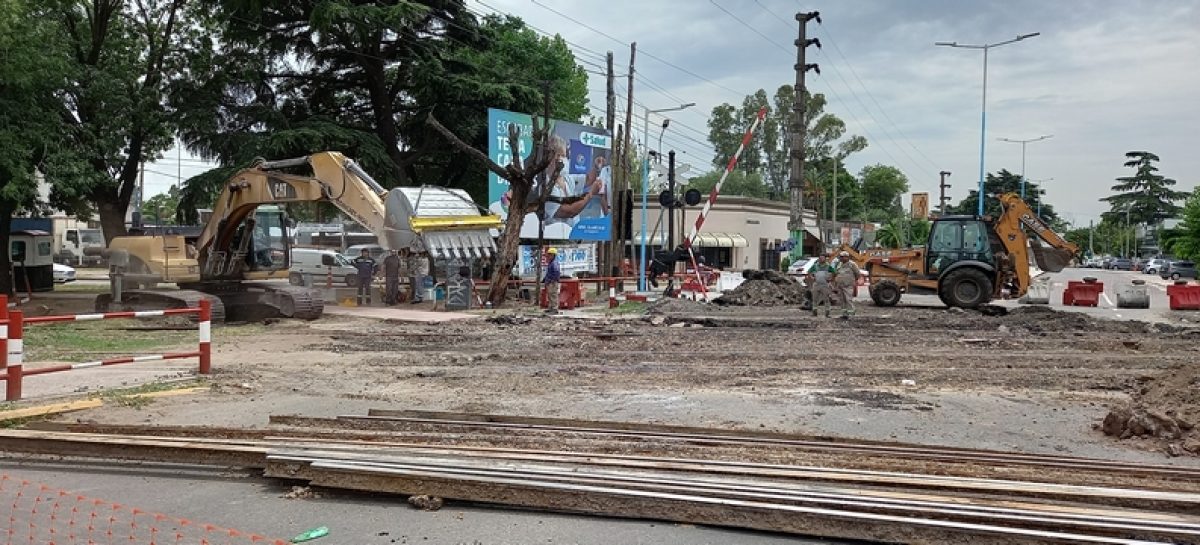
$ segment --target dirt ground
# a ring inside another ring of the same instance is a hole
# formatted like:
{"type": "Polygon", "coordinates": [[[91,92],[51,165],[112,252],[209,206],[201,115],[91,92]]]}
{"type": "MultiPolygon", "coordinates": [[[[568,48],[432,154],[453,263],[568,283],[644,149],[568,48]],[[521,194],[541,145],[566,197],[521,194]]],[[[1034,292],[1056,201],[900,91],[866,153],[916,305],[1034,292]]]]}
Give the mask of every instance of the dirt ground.
{"type": "Polygon", "coordinates": [[[258,328],[254,335],[236,334],[236,326],[215,330],[213,393],[157,400],[146,407],[107,407],[65,417],[99,422],[265,426],[270,414],[336,415],[361,412],[373,407],[463,411],[760,429],[861,438],[1163,461],[1162,445],[1109,439],[1097,428],[1110,408],[1127,404],[1153,378],[1193,363],[1198,330],[1125,321],[1107,321],[1041,307],[1022,307],[1007,314],[911,307],[881,308],[863,305],[851,321],[812,318],[797,307],[720,307],[675,301],[653,306],[648,314],[597,314],[593,317],[496,316],[486,319],[425,325],[328,316],[313,323],[285,321],[258,328]]]}

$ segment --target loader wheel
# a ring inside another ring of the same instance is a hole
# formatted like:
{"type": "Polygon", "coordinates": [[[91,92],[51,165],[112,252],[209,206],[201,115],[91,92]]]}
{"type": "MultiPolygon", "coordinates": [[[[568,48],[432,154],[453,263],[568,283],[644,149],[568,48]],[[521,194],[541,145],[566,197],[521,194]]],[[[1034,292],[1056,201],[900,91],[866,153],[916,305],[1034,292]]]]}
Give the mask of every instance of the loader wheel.
{"type": "Polygon", "coordinates": [[[870,286],[870,296],[877,306],[886,307],[895,306],[900,301],[902,293],[900,287],[894,281],[888,280],[882,280],[870,286]]]}
{"type": "Polygon", "coordinates": [[[354,288],[359,285],[359,280],[357,275],[351,274],[345,276],[345,284],[349,287],[354,288]]]}
{"type": "Polygon", "coordinates": [[[977,269],[965,268],[952,271],[942,278],[939,287],[939,294],[943,302],[953,307],[966,308],[976,308],[990,301],[992,297],[993,287],[992,282],[985,273],[977,269]]]}
{"type": "Polygon", "coordinates": [[[300,286],[304,284],[303,276],[299,273],[289,273],[289,284],[296,286],[300,286]]]}

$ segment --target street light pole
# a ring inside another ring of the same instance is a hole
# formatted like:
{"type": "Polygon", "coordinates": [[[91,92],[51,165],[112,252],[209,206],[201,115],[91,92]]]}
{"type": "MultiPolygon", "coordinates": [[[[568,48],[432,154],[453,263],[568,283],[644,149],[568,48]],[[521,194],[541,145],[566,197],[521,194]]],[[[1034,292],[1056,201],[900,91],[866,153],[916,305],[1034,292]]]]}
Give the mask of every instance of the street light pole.
{"type": "Polygon", "coordinates": [[[988,53],[990,49],[1038,36],[1041,32],[1021,35],[1013,39],[997,43],[977,45],[960,44],[956,42],[936,42],[934,46],[942,46],[958,48],[983,50],[983,74],[981,120],[980,163],[978,198],[978,215],[982,216],[984,212],[985,189],[985,155],[987,118],[986,114],[987,94],[987,73],[988,53]]]}
{"type": "MultiPolygon", "coordinates": [[[[1043,200],[1042,195],[1045,192],[1039,187],[1037,194],[1037,204],[1036,215],[1040,220],[1042,216],[1041,212],[1042,200],[1043,200]]],[[[1032,180],[1029,182],[1034,182],[1040,184],[1055,180],[1052,176],[1051,178],[1032,180]]]]}
{"type": "Polygon", "coordinates": [[[644,108],[643,125],[643,149],[646,154],[643,163],[643,183],[641,199],[641,220],[640,255],[638,286],[639,291],[646,291],[647,287],[647,259],[646,255],[647,247],[649,173],[649,159],[648,148],[649,138],[648,121],[650,114],[682,110],[694,106],[696,103],[686,103],[676,107],[654,110],[644,108]]]}
{"type": "Polygon", "coordinates": [[[1025,160],[1026,156],[1026,144],[1048,139],[1053,137],[1053,135],[1044,135],[1039,137],[1025,140],[1002,138],[998,138],[999,141],[1021,144],[1022,156],[1020,194],[1023,201],[1026,197],[1026,164],[1025,160]]]}

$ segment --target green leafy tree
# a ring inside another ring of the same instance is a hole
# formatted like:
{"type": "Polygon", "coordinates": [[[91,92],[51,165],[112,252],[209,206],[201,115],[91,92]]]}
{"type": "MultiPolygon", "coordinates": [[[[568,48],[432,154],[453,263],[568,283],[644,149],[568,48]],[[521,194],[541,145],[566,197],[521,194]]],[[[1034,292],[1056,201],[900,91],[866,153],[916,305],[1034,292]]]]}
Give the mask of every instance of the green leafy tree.
{"type": "MultiPolygon", "coordinates": [[[[475,149],[487,149],[487,107],[526,112],[541,112],[544,85],[549,85],[555,118],[576,121],[586,113],[586,75],[563,39],[541,37],[518,19],[493,16],[476,19],[461,2],[407,1],[345,2],[341,0],[310,0],[294,1],[222,0],[217,3],[220,16],[229,22],[222,41],[210,47],[203,84],[183,91],[178,99],[186,108],[184,138],[190,149],[228,166],[243,165],[254,157],[296,157],[323,150],[337,150],[355,158],[385,186],[429,184],[464,188],[482,201],[486,193],[486,172],[480,164],[464,160],[423,122],[430,112],[475,149]]],[[[183,192],[184,210],[204,205],[230,171],[225,170],[190,179],[183,192]]]]}
{"type": "Polygon", "coordinates": [[[140,211],[144,222],[152,221],[162,225],[176,225],[176,211],[179,207],[180,195],[180,188],[176,185],[171,185],[167,192],[157,194],[144,201],[140,211]]]}
{"type": "Polygon", "coordinates": [[[813,203],[812,208],[819,209],[821,217],[834,221],[856,220],[862,217],[863,204],[862,187],[852,173],[848,172],[840,159],[840,154],[811,163],[807,172],[812,178],[815,188],[806,198],[806,207],[809,202],[813,203]],[[836,175],[837,191],[834,191],[834,176],[835,162],[837,171],[836,175]],[[834,201],[836,193],[836,207],[834,201]]]}
{"type": "Polygon", "coordinates": [[[904,215],[904,210],[899,200],[901,195],[909,190],[908,178],[896,167],[877,164],[864,167],[859,174],[861,182],[864,212],[868,221],[883,221],[904,215]]]}
{"type": "Polygon", "coordinates": [[[194,52],[212,39],[208,25],[210,6],[182,0],[48,0],[40,4],[43,16],[54,22],[63,47],[59,59],[66,63],[68,80],[56,94],[56,117],[64,123],[65,149],[71,152],[45,171],[55,190],[51,197],[70,210],[85,214],[97,212],[106,240],[126,233],[125,217],[138,180],[139,164],[153,159],[172,145],[178,118],[165,100],[171,89],[194,76],[194,52]]]}
{"type": "MultiPolygon", "coordinates": [[[[721,195],[735,195],[759,198],[766,198],[767,188],[760,174],[756,173],[746,173],[739,170],[733,170],[729,175],[722,186],[721,195]]],[[[704,195],[708,194],[716,184],[724,171],[714,171],[692,179],[688,184],[688,189],[697,189],[704,195]]]]}
{"type": "Polygon", "coordinates": [[[1178,202],[1188,197],[1188,193],[1171,189],[1178,182],[1158,174],[1158,167],[1154,164],[1160,160],[1158,156],[1152,153],[1143,151],[1131,151],[1126,153],[1127,160],[1123,165],[1136,170],[1132,176],[1119,177],[1111,190],[1118,193],[1100,200],[1110,203],[1112,209],[1104,216],[1117,220],[1124,220],[1128,210],[1129,223],[1136,225],[1157,225],[1162,219],[1177,217],[1181,209],[1178,202]]]}
{"type": "Polygon", "coordinates": [[[20,212],[37,211],[40,206],[36,171],[47,168],[61,158],[54,150],[63,147],[60,139],[62,128],[55,95],[65,84],[68,67],[62,62],[61,39],[58,28],[48,16],[42,4],[31,0],[0,0],[0,249],[0,291],[12,293],[13,284],[9,243],[9,226],[14,215],[20,212]]]}
{"type": "Polygon", "coordinates": [[[1181,210],[1182,221],[1178,227],[1163,235],[1162,240],[1162,246],[1170,254],[1181,259],[1200,259],[1200,188],[1196,188],[1187,199],[1181,210]]]}
{"type": "MultiPolygon", "coordinates": [[[[989,173],[985,180],[985,193],[990,196],[1008,193],[1015,193],[1020,194],[1021,176],[1004,169],[994,174],[989,173]]],[[[973,189],[969,192],[968,196],[955,205],[948,208],[949,213],[956,214],[975,215],[978,209],[978,191],[973,189]]],[[[1044,191],[1038,183],[1026,180],[1026,200],[1030,207],[1036,210],[1038,207],[1037,202],[1043,198],[1044,191]]],[[[1041,205],[1041,216],[1043,220],[1052,225],[1061,225],[1061,220],[1052,205],[1043,201],[1041,205]]],[[[985,214],[997,218],[1002,211],[998,200],[994,198],[988,198],[985,202],[985,214]]]]}
{"type": "MultiPolygon", "coordinates": [[[[769,101],[766,92],[761,89],[745,98],[740,109],[726,103],[713,108],[709,123],[709,141],[713,144],[715,153],[713,163],[718,168],[724,168],[739,146],[746,130],[753,122],[760,108],[767,108],[768,112],[758,135],[748,144],[739,161],[738,169],[747,172],[762,172],[768,187],[768,195],[777,200],[789,200],[788,182],[790,173],[791,130],[794,118],[795,89],[790,84],[779,87],[769,101]]],[[[866,148],[867,141],[859,136],[849,136],[840,143],[836,142],[846,136],[846,124],[835,115],[825,111],[827,102],[823,94],[810,94],[806,98],[805,158],[808,166],[837,152],[843,160],[851,154],[866,148]]],[[[807,176],[812,181],[816,176],[807,176]]]]}
{"type": "Polygon", "coordinates": [[[923,219],[913,220],[903,217],[894,217],[886,222],[876,233],[876,242],[881,246],[887,248],[898,248],[924,245],[928,239],[933,223],[923,219]]]}

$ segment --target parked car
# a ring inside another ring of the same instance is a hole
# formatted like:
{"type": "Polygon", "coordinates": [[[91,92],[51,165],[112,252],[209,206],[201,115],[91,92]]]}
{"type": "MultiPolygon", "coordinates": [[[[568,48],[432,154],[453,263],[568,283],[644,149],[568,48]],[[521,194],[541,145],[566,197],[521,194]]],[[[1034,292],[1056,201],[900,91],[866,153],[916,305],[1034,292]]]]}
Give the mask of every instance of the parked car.
{"type": "Polygon", "coordinates": [[[1112,263],[1115,259],[1111,257],[1106,257],[1101,260],[1100,264],[1100,268],[1107,270],[1112,268],[1112,263]]]}
{"type": "Polygon", "coordinates": [[[1160,258],[1153,258],[1146,261],[1142,269],[1145,274],[1155,274],[1159,273],[1162,267],[1167,264],[1167,260],[1160,258]]]}
{"type": "Polygon", "coordinates": [[[1164,279],[1178,280],[1184,278],[1196,279],[1197,275],[1195,263],[1191,261],[1172,261],[1160,272],[1160,277],[1164,279]]]}
{"type": "Polygon", "coordinates": [[[367,249],[371,258],[381,262],[387,252],[383,247],[377,244],[361,244],[359,245],[354,245],[347,248],[343,255],[350,260],[360,257],[362,250],[367,249]]]}
{"type": "Polygon", "coordinates": [[[817,258],[809,257],[811,258],[802,258],[791,264],[788,268],[787,273],[789,276],[800,277],[806,275],[813,265],[817,262],[817,258]]]}
{"type": "Polygon", "coordinates": [[[76,272],[74,268],[60,263],[53,263],[53,282],[60,284],[76,281],[76,272]]]}
{"type": "Polygon", "coordinates": [[[1132,271],[1134,267],[1132,259],[1126,258],[1115,258],[1110,264],[1109,268],[1113,270],[1132,271]]]}
{"type": "Polygon", "coordinates": [[[323,283],[331,272],[335,282],[355,288],[358,284],[357,270],[346,257],[332,250],[325,250],[302,248],[291,249],[291,264],[289,270],[289,282],[294,285],[304,285],[304,275],[311,274],[315,283],[323,283]]]}

